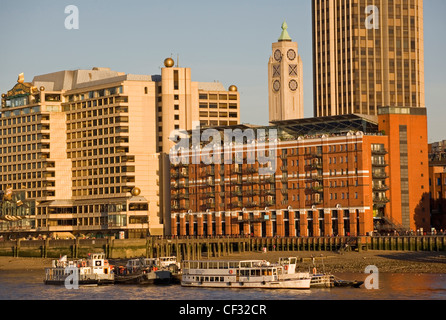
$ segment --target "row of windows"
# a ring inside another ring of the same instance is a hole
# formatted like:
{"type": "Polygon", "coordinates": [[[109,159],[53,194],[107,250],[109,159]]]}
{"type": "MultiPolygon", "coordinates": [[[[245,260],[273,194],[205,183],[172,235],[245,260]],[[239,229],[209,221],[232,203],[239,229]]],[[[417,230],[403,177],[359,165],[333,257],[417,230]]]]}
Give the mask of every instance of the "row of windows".
{"type": "Polygon", "coordinates": [[[94,91],[90,91],[87,93],[83,93],[71,95],[68,96],[68,101],[71,102],[79,101],[101,97],[110,96],[123,93],[123,88],[124,87],[120,86],[119,87],[115,87],[111,88],[98,90],[94,91]]]}
{"type": "Polygon", "coordinates": [[[200,93],[199,95],[199,99],[202,100],[237,100],[238,98],[238,96],[233,94],[228,94],[230,95],[224,94],[214,94],[200,93]]]}
{"type": "Polygon", "coordinates": [[[84,139],[88,137],[95,137],[114,134],[127,133],[129,132],[129,127],[125,126],[118,126],[114,127],[95,129],[84,130],[75,132],[68,132],[67,134],[67,138],[68,140],[75,139],[84,139]]]}
{"type": "Polygon", "coordinates": [[[208,109],[206,108],[215,109],[219,109],[217,108],[224,109],[228,109],[228,105],[229,107],[229,109],[237,109],[239,105],[235,104],[229,104],[229,105],[226,103],[205,103],[201,102],[199,105],[199,108],[202,109],[208,109]]]}
{"type": "Polygon", "coordinates": [[[103,138],[87,140],[83,140],[75,142],[69,142],[67,143],[68,149],[71,149],[82,148],[100,146],[117,144],[124,143],[128,143],[130,138],[126,137],[111,137],[109,138],[103,138]]]}
{"type": "Polygon", "coordinates": [[[126,106],[120,106],[118,107],[108,107],[85,111],[81,112],[69,113],[67,115],[67,120],[69,121],[82,120],[90,120],[87,118],[95,118],[102,117],[108,115],[113,115],[116,113],[128,113],[128,107],[126,106]]]}
{"type": "MultiPolygon", "coordinates": [[[[228,112],[219,112],[221,113],[215,112],[205,112],[201,111],[199,115],[201,116],[199,117],[224,117],[222,118],[228,117],[228,112]]],[[[230,112],[229,115],[230,118],[236,118],[238,117],[238,113],[236,112],[230,112]]]]}
{"type": "Polygon", "coordinates": [[[72,130],[89,128],[94,127],[101,126],[106,125],[104,126],[110,125],[116,123],[128,123],[129,121],[129,117],[125,116],[117,116],[115,117],[111,117],[102,119],[88,120],[81,121],[77,122],[68,123],[67,126],[67,130],[72,130]]]}
{"type": "MultiPolygon", "coordinates": [[[[35,121],[39,122],[42,120],[48,120],[50,116],[46,115],[37,115],[27,116],[8,118],[10,119],[3,119],[1,123],[2,123],[3,127],[14,125],[18,125],[24,123],[37,122],[35,121]]],[[[6,113],[2,113],[3,116],[6,113]]]]}

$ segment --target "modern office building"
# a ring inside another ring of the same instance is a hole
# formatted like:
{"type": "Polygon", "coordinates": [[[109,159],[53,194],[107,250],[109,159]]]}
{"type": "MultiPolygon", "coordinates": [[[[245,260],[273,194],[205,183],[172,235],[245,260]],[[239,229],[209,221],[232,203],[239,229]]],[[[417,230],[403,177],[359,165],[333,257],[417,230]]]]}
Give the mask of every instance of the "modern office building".
{"type": "Polygon", "coordinates": [[[13,89],[2,95],[2,111],[0,121],[2,145],[1,149],[0,183],[3,196],[0,229],[1,233],[22,232],[28,234],[46,234],[61,232],[117,235],[122,233],[127,237],[164,234],[164,216],[170,212],[170,202],[163,198],[171,192],[165,182],[166,156],[173,142],[168,140],[170,133],[177,129],[191,130],[194,122],[210,125],[215,123],[227,125],[239,123],[239,95],[235,86],[226,91],[220,83],[207,84],[191,81],[191,69],[175,67],[172,59],[166,59],[161,76],[135,75],[116,72],[106,68],[95,68],[88,70],[63,71],[37,76],[29,83],[25,82],[22,74],[13,89]],[[199,109],[206,104],[206,116],[199,109]]]}
{"type": "Polygon", "coordinates": [[[380,1],[364,0],[312,0],[313,32],[314,113],[314,117],[353,114],[377,115],[380,107],[425,107],[423,4],[423,0],[386,0],[380,1]]]}
{"type": "Polygon", "coordinates": [[[428,170],[426,125],[427,121],[425,109],[388,107],[380,109],[380,114],[376,117],[355,114],[297,120],[278,121],[267,127],[242,125],[220,129],[222,149],[214,149],[213,153],[226,161],[203,164],[209,152],[204,143],[198,152],[195,145],[183,158],[179,158],[171,163],[171,196],[172,200],[171,233],[178,236],[232,235],[275,236],[302,236],[365,235],[374,231],[387,232],[391,230],[407,231],[429,228],[428,170]],[[267,155],[268,161],[261,160],[258,153],[252,162],[253,144],[267,155]],[[224,138],[237,130],[245,136],[242,140],[230,141],[224,138]],[[258,138],[266,131],[266,142],[258,138]],[[264,174],[264,169],[269,169],[272,174],[264,174]]]}
{"type": "Polygon", "coordinates": [[[298,44],[292,40],[287,30],[287,25],[285,21],[282,26],[282,32],[277,42],[272,44],[272,55],[269,60],[268,67],[269,101],[269,118],[270,122],[277,121],[297,119],[301,119],[304,117],[303,84],[303,69],[302,60],[298,52],[298,44]]]}

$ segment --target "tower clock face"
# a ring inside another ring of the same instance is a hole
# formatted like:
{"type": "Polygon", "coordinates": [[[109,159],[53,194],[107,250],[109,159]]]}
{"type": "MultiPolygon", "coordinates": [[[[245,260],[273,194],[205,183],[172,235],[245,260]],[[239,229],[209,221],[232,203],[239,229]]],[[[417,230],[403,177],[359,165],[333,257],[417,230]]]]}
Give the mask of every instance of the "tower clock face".
{"type": "Polygon", "coordinates": [[[292,61],[295,60],[296,56],[297,56],[295,50],[291,49],[289,51],[288,49],[287,55],[288,59],[292,61]]]}
{"type": "Polygon", "coordinates": [[[289,83],[289,87],[291,91],[296,91],[298,88],[298,84],[296,80],[291,80],[289,83]]]}
{"type": "Polygon", "coordinates": [[[279,62],[282,60],[282,54],[280,50],[276,50],[274,54],[274,59],[279,62]]]}
{"type": "Polygon", "coordinates": [[[274,80],[273,87],[273,88],[276,92],[280,90],[280,83],[277,79],[275,82],[274,80]]]}

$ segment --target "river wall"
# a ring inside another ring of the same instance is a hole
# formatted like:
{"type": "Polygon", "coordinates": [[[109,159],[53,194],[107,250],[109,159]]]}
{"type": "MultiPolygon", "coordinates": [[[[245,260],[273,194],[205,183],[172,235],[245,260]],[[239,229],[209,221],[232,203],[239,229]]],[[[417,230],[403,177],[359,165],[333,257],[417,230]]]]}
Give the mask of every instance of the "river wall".
{"type": "Polygon", "coordinates": [[[220,257],[234,253],[257,252],[265,250],[270,251],[353,251],[371,250],[394,251],[446,251],[446,235],[440,236],[375,237],[337,237],[315,238],[186,238],[169,238],[149,237],[145,239],[119,239],[109,238],[105,239],[33,240],[0,241],[0,256],[56,258],[66,255],[70,258],[84,258],[90,253],[104,252],[109,259],[131,258],[144,256],[148,257],[175,256],[180,260],[189,259],[199,259],[205,257],[220,257]]]}

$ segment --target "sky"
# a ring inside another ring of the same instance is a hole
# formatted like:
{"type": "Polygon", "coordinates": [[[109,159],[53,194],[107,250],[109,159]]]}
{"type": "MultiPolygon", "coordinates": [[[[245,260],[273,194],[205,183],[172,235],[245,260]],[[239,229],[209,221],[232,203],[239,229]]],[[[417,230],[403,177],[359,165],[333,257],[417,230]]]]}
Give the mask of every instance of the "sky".
{"type": "MultiPolygon", "coordinates": [[[[20,1],[2,0],[0,6],[0,92],[5,93],[15,85],[18,74],[24,72],[26,82],[31,82],[34,76],[63,70],[88,69],[95,67],[107,67],[119,72],[154,75],[159,74],[165,58],[172,57],[182,67],[191,67],[192,81],[205,82],[219,81],[227,88],[233,84],[237,86],[241,95],[241,122],[266,125],[268,121],[268,60],[271,54],[271,44],[280,37],[282,23],[286,19],[289,34],[298,44],[304,67],[304,103],[305,117],[313,117],[313,102],[311,0],[221,0],[173,0],[169,1],[141,0],[118,1],[114,0],[24,0],[20,1]],[[70,30],[65,27],[65,21],[69,15],[64,9],[71,4],[79,9],[79,30],[70,30]]],[[[446,38],[444,34],[446,30],[446,0],[424,0],[424,9],[426,105],[428,109],[429,142],[446,140],[446,106],[445,102],[446,76],[446,38]]]]}

